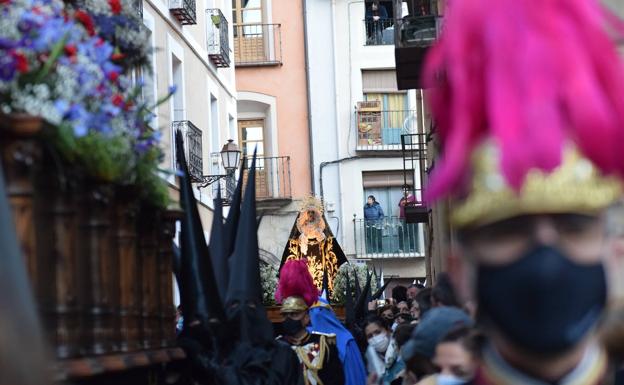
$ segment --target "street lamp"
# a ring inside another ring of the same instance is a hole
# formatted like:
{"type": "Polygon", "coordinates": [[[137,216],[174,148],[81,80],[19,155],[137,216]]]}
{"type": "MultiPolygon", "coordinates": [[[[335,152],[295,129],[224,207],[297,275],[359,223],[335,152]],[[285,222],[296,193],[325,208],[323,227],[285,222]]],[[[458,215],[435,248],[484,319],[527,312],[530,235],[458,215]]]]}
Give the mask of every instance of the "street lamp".
{"type": "Polygon", "coordinates": [[[201,189],[209,186],[221,179],[226,178],[226,195],[224,201],[228,201],[231,194],[235,188],[235,172],[238,168],[240,163],[241,155],[239,148],[232,139],[229,139],[220,152],[221,161],[226,173],[225,175],[204,175],[201,181],[196,188],[201,189]]]}
{"type": "Polygon", "coordinates": [[[226,171],[235,170],[239,167],[240,157],[241,153],[237,145],[233,141],[232,139],[229,139],[227,143],[223,146],[220,153],[223,166],[226,171]]]}

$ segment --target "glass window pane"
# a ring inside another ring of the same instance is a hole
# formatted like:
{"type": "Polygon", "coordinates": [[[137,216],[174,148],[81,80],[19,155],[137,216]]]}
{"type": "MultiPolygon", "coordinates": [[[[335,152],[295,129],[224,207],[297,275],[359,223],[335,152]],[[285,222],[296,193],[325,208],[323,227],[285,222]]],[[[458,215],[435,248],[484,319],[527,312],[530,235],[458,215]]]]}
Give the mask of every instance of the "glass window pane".
{"type": "Polygon", "coordinates": [[[257,154],[260,158],[261,155],[262,157],[264,153],[264,149],[263,142],[257,142],[255,143],[257,146],[257,154]]]}
{"type": "Polygon", "coordinates": [[[263,138],[263,127],[261,126],[256,126],[252,127],[247,127],[245,131],[246,131],[246,140],[251,141],[255,140],[256,141],[261,141],[263,138]]]}
{"type": "Polygon", "coordinates": [[[257,9],[253,9],[249,10],[243,10],[242,13],[242,22],[245,23],[261,23],[262,21],[262,14],[261,10],[257,9]]]}
{"type": "Polygon", "coordinates": [[[243,0],[243,7],[246,8],[261,8],[261,0],[243,0]]]}

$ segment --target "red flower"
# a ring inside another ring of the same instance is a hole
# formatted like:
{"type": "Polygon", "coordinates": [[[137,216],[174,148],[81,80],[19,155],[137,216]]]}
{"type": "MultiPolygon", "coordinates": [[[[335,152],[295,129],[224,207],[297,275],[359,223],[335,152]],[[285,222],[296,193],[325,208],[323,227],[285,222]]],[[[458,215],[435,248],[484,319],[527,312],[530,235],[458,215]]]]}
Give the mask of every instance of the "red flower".
{"type": "Polygon", "coordinates": [[[13,51],[11,54],[15,61],[16,70],[21,73],[25,73],[28,72],[29,68],[29,64],[27,59],[22,52],[13,51]]]}
{"type": "Polygon", "coordinates": [[[95,31],[94,22],[90,15],[87,13],[81,10],[77,10],[75,14],[76,19],[84,26],[90,36],[94,36],[95,35],[95,31]]]}
{"type": "Polygon", "coordinates": [[[125,58],[125,54],[121,53],[113,53],[111,56],[111,60],[114,61],[118,62],[124,59],[125,58]]]}
{"type": "Polygon", "coordinates": [[[112,102],[115,106],[119,106],[118,107],[122,105],[124,101],[122,95],[118,94],[114,94],[112,98],[112,102]]]}
{"type": "Polygon", "coordinates": [[[120,74],[116,71],[110,71],[107,75],[108,79],[113,82],[114,82],[118,79],[119,75],[120,74]]]}
{"type": "Polygon", "coordinates": [[[64,50],[67,56],[72,57],[76,54],[77,50],[77,47],[73,44],[67,44],[64,48],[64,50]]]}
{"type": "Polygon", "coordinates": [[[122,9],[122,6],[120,0],[108,0],[108,2],[111,8],[113,14],[117,15],[117,14],[121,13],[122,9]]]}

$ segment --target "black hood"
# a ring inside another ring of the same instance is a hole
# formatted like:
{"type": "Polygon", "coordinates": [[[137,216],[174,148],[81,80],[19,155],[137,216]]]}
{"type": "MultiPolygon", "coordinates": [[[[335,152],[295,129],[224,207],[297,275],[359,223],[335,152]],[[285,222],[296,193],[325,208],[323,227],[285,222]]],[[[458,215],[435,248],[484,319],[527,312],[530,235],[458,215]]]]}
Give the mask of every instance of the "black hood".
{"type": "Polygon", "coordinates": [[[229,253],[226,252],[226,248],[224,240],[225,232],[223,218],[223,209],[220,191],[218,188],[217,198],[214,201],[214,210],[213,219],[210,237],[209,248],[211,260],[214,270],[216,283],[221,301],[225,302],[229,275],[229,270],[228,261],[229,253]]]}
{"type": "Polygon", "coordinates": [[[180,204],[184,213],[181,221],[180,244],[180,279],[179,284],[184,321],[187,325],[197,319],[207,326],[209,319],[224,319],[223,308],[215,281],[215,276],[209,254],[195,198],[193,193],[184,151],[183,133],[177,129],[176,134],[176,152],[179,171],[180,193],[180,204]]]}
{"type": "Polygon", "coordinates": [[[229,262],[230,277],[226,299],[226,314],[231,326],[234,337],[241,341],[248,341],[254,344],[267,343],[273,340],[273,329],[262,304],[262,288],[260,278],[260,262],[257,231],[256,206],[255,169],[256,158],[255,153],[249,172],[240,216],[237,229],[234,250],[229,262]]]}

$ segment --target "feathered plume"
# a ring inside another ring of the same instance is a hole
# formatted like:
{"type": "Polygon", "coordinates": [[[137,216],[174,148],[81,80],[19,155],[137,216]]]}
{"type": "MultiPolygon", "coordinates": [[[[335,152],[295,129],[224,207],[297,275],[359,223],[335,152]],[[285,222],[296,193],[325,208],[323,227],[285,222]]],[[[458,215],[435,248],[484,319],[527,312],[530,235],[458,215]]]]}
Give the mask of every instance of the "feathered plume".
{"type": "Polygon", "coordinates": [[[425,197],[430,201],[461,187],[464,176],[468,174],[469,157],[473,149],[485,137],[491,137],[499,147],[501,155],[501,169],[509,185],[517,189],[522,185],[526,173],[533,168],[550,171],[561,163],[563,143],[573,141],[584,155],[605,173],[624,175],[624,157],[620,148],[624,140],[624,67],[609,33],[615,30],[624,31],[621,23],[595,0],[550,0],[539,2],[539,7],[534,0],[464,0],[450,2],[445,17],[444,31],[437,45],[430,50],[423,76],[426,86],[431,87],[430,102],[443,150],[425,197]]]}
{"type": "Polygon", "coordinates": [[[300,259],[298,260],[290,260],[285,263],[281,270],[278,284],[275,295],[275,298],[278,303],[282,303],[283,300],[291,296],[298,296],[302,297],[308,306],[313,305],[318,299],[318,290],[313,281],[312,277],[309,272],[306,259],[300,259]]]}

